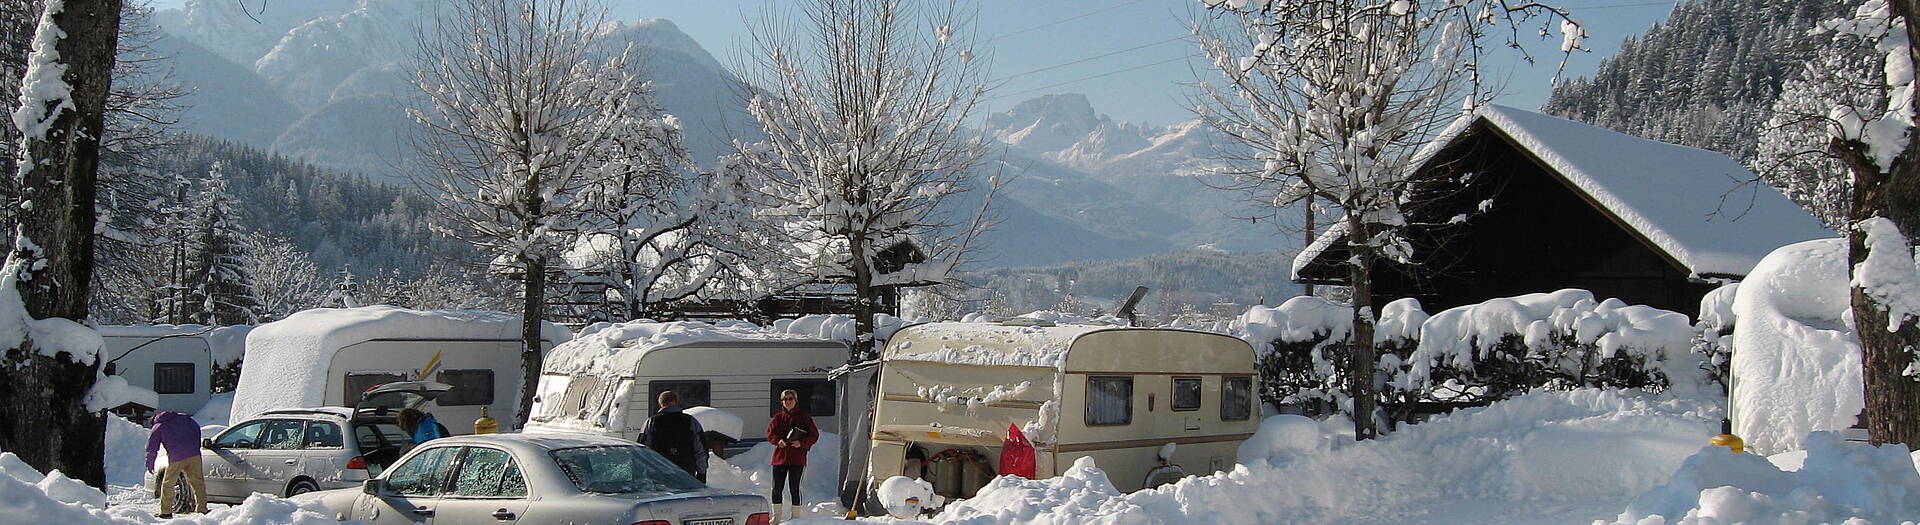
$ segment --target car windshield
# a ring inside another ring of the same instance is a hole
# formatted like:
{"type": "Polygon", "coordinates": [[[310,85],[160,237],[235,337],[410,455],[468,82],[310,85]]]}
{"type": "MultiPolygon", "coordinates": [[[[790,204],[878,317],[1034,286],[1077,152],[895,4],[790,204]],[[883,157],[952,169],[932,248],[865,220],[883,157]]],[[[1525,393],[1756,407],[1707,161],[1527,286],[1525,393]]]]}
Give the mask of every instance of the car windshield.
{"type": "Polygon", "coordinates": [[[699,481],[652,450],[636,446],[603,446],[562,449],[551,452],[552,457],[581,491],[598,493],[672,492],[692,490],[704,487],[699,481]]]}

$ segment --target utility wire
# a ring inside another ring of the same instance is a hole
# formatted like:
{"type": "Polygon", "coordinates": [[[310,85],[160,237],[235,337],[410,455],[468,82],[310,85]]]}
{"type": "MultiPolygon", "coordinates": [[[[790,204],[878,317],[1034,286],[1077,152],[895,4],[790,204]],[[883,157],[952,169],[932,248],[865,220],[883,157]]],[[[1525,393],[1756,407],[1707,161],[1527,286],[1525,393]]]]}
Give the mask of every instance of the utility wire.
{"type": "Polygon", "coordinates": [[[1189,57],[1182,56],[1170,59],[1103,73],[1078,78],[1049,85],[1032,88],[1010,93],[1000,94],[984,100],[984,102],[1062,86],[1084,81],[1115,75],[1164,64],[1185,60],[1189,57]]]}
{"type": "Polygon", "coordinates": [[[1004,33],[990,37],[985,41],[990,42],[1001,38],[1029,32],[1050,27],[1067,22],[1139,3],[1146,0],[1133,0],[1118,4],[1036,26],[1010,32],[1004,33]]]}
{"type": "Polygon", "coordinates": [[[1129,48],[1049,66],[1038,68],[993,79],[993,82],[999,82],[1027,75],[1061,68],[1103,58],[1182,40],[1188,37],[1183,35],[1159,41],[1140,45],[1129,48]]]}

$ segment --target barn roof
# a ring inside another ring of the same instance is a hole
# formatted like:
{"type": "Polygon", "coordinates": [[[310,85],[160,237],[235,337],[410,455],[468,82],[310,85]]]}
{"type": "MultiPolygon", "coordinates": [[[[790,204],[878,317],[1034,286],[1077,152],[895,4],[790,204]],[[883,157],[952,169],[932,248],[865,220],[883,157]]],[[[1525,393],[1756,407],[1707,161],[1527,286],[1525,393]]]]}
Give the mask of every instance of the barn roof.
{"type": "MultiPolygon", "coordinates": [[[[1812,215],[1768,185],[1735,160],[1720,153],[1644,139],[1574,121],[1505,106],[1489,105],[1457,120],[1416,157],[1418,169],[1426,169],[1426,160],[1463,138],[1480,123],[1535,160],[1611,218],[1696,277],[1742,277],[1771,250],[1796,242],[1836,236],[1812,215]]],[[[1343,226],[1328,229],[1294,259],[1294,278],[1323,251],[1345,235],[1343,226]]]]}

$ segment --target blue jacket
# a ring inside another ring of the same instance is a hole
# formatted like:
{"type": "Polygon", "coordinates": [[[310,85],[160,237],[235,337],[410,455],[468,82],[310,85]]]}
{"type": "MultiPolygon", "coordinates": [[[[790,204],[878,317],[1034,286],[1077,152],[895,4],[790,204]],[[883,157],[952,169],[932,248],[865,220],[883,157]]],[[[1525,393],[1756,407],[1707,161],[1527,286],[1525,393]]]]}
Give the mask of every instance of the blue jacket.
{"type": "Polygon", "coordinates": [[[431,414],[426,414],[423,419],[419,422],[413,434],[412,439],[415,444],[421,444],[434,439],[450,436],[450,432],[442,425],[438,423],[435,417],[431,414]]]}

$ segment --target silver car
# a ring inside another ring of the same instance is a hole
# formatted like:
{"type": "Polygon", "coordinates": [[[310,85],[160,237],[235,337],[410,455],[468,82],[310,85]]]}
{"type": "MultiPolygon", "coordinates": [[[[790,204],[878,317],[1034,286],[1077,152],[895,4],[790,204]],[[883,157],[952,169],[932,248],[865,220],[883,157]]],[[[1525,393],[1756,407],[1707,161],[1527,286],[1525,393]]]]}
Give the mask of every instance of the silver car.
{"type": "MultiPolygon", "coordinates": [[[[281,496],[290,496],[319,490],[359,486],[400,454],[401,447],[411,442],[390,417],[355,416],[353,410],[343,407],[320,407],[316,408],[272,410],[243,421],[202,442],[202,459],[209,502],[239,503],[255,492],[281,496]]],[[[182,492],[181,507],[174,511],[181,512],[191,508],[192,497],[182,492]]],[[[157,476],[149,475],[150,490],[158,491],[157,476]]],[[[176,490],[186,491],[184,482],[176,490]]]]}
{"type": "Polygon", "coordinates": [[[770,506],[762,496],[709,488],[655,452],[629,441],[581,434],[522,433],[460,436],[435,440],[421,445],[361,488],[308,493],[295,499],[318,502],[340,520],[360,520],[376,524],[557,523],[631,525],[768,525],[770,506]]]}

